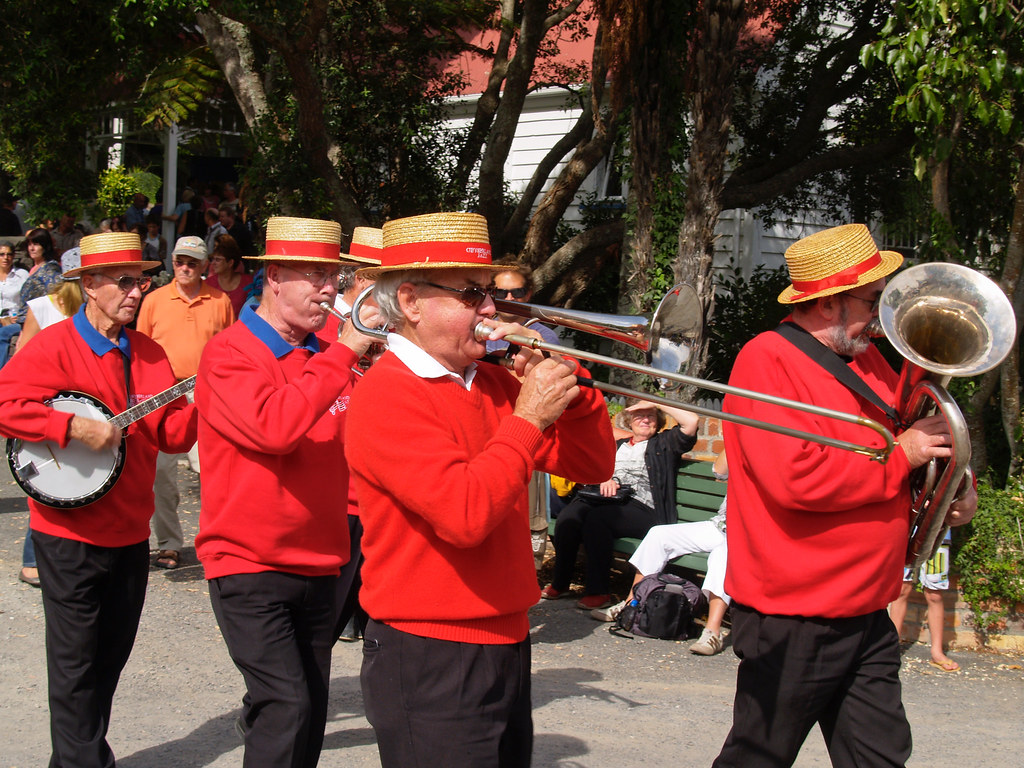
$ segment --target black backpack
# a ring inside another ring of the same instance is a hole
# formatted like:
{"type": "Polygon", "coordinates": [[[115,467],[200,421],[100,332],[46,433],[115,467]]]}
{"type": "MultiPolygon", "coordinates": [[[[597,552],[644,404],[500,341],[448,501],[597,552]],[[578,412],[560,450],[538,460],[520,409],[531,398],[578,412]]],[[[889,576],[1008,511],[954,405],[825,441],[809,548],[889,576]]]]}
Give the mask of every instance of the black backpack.
{"type": "Polygon", "coordinates": [[[671,640],[684,640],[696,635],[693,618],[706,610],[707,601],[703,593],[695,584],[672,573],[663,572],[646,576],[633,588],[634,599],[619,613],[614,627],[637,636],[671,640]]]}

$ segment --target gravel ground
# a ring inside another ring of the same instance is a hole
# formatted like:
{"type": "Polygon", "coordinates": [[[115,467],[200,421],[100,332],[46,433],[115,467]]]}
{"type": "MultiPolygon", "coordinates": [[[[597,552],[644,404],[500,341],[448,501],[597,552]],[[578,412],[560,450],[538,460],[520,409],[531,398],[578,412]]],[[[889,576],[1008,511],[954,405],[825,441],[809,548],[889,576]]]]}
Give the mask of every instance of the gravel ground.
{"type": "MultiPolygon", "coordinates": [[[[573,607],[573,600],[540,603],[532,612],[535,767],[634,768],[641,765],[702,766],[711,764],[729,728],[737,661],[730,649],[712,658],[690,655],[687,643],[621,638],[573,607]]],[[[210,607],[207,587],[191,546],[177,571],[153,569],[138,639],[119,686],[108,738],[122,768],[175,768],[240,766],[243,750],[233,726],[244,690],[241,677],[230,662],[210,607]]],[[[928,648],[919,645],[908,650],[903,671],[904,697],[916,741],[911,766],[1019,766],[1024,749],[1024,660],[1019,656],[953,650],[964,671],[957,674],[941,673],[928,665],[928,648]]],[[[35,768],[48,762],[49,748],[42,610],[38,591],[17,581],[23,535],[28,515],[22,492],[5,473],[0,490],[0,768],[35,768]]],[[[359,644],[338,643],[334,655],[329,717],[321,767],[379,766],[373,733],[364,717],[358,680],[359,644]]],[[[190,545],[198,518],[198,477],[179,468],[183,523],[190,545]]],[[[813,731],[795,764],[801,768],[829,765],[819,732],[813,731]]]]}

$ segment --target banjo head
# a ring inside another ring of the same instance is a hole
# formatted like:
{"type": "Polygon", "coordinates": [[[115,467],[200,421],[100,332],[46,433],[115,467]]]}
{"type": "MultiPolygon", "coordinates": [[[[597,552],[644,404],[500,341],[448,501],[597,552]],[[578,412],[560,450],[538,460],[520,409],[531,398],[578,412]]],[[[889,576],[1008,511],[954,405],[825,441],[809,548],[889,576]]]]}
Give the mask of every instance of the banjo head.
{"type": "MultiPolygon", "coordinates": [[[[72,439],[64,449],[53,441],[31,442],[11,438],[7,443],[8,462],[15,480],[26,493],[40,503],[57,508],[77,508],[98,500],[112,488],[123,469],[125,454],[123,442],[115,448],[95,452],[79,441],[72,439]]],[[[101,421],[108,421],[114,416],[103,403],[88,395],[76,392],[61,392],[48,401],[48,405],[59,411],[101,421]]]]}

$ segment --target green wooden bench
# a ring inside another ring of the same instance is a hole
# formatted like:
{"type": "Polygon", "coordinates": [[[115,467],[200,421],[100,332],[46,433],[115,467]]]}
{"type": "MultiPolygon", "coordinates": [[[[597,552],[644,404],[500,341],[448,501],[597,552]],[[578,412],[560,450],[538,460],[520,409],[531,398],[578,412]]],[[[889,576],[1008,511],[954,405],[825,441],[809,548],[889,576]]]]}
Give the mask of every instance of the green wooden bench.
{"type": "MultiPolygon", "coordinates": [[[[711,519],[717,512],[726,493],[726,483],[717,481],[712,474],[713,461],[691,460],[683,460],[678,472],[676,497],[678,522],[697,522],[711,519]]],[[[669,564],[704,574],[707,567],[707,553],[694,553],[671,560],[669,564]]],[[[626,559],[633,554],[640,543],[640,539],[629,537],[615,539],[614,550],[616,555],[626,559]]],[[[555,524],[553,519],[549,525],[549,534],[553,536],[555,524]]]]}
{"type": "MultiPolygon", "coordinates": [[[[678,522],[697,522],[711,519],[717,512],[726,493],[726,483],[717,481],[712,474],[713,461],[692,460],[683,462],[678,470],[676,498],[678,522]]],[[[707,564],[707,553],[696,553],[682,556],[670,561],[671,565],[702,573],[706,572],[707,564]]],[[[614,546],[615,553],[626,559],[633,554],[640,543],[640,539],[628,537],[616,539],[614,546]]]]}

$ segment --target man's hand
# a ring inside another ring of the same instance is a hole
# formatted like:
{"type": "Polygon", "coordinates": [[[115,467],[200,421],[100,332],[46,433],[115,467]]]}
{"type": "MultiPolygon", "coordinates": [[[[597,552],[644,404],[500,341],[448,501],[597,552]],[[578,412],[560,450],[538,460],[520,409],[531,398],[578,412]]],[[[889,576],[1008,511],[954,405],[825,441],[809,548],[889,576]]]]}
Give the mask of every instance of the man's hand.
{"type": "MultiPolygon", "coordinates": [[[[557,360],[563,359],[559,355],[533,349],[529,347],[520,346],[511,360],[510,370],[521,382],[534,367],[542,361],[549,358],[557,360]]],[[[487,340],[496,341],[510,335],[518,335],[542,341],[540,334],[536,331],[516,323],[504,323],[492,318],[481,323],[493,329],[487,340]]]]}
{"type": "Polygon", "coordinates": [[[109,422],[91,419],[82,416],[74,415],[69,425],[68,436],[72,439],[79,440],[92,450],[97,451],[112,448],[120,443],[122,436],[121,430],[109,422]]]}
{"type": "Polygon", "coordinates": [[[902,448],[912,469],[922,466],[927,463],[933,458],[949,458],[952,453],[951,448],[952,440],[945,417],[940,413],[915,421],[909,428],[898,436],[897,441],[902,448]]]}
{"type": "Polygon", "coordinates": [[[972,477],[969,473],[965,478],[957,496],[951,504],[945,520],[945,525],[954,527],[966,524],[973,518],[977,510],[978,497],[972,477]]]}
{"type": "Polygon", "coordinates": [[[542,359],[531,366],[523,381],[523,385],[515,405],[514,414],[534,424],[542,431],[555,422],[568,406],[579,394],[579,388],[576,383],[575,366],[570,360],[542,359]]]}
{"type": "MultiPolygon", "coordinates": [[[[357,356],[362,357],[374,342],[380,342],[379,338],[368,336],[358,331],[349,318],[340,326],[338,340],[342,344],[350,348],[357,356]]],[[[376,303],[370,299],[362,303],[359,318],[364,326],[371,328],[377,328],[383,323],[376,303]]]]}
{"type": "Polygon", "coordinates": [[[618,481],[613,478],[609,480],[602,482],[599,487],[601,495],[607,497],[614,497],[620,488],[618,481]]]}

